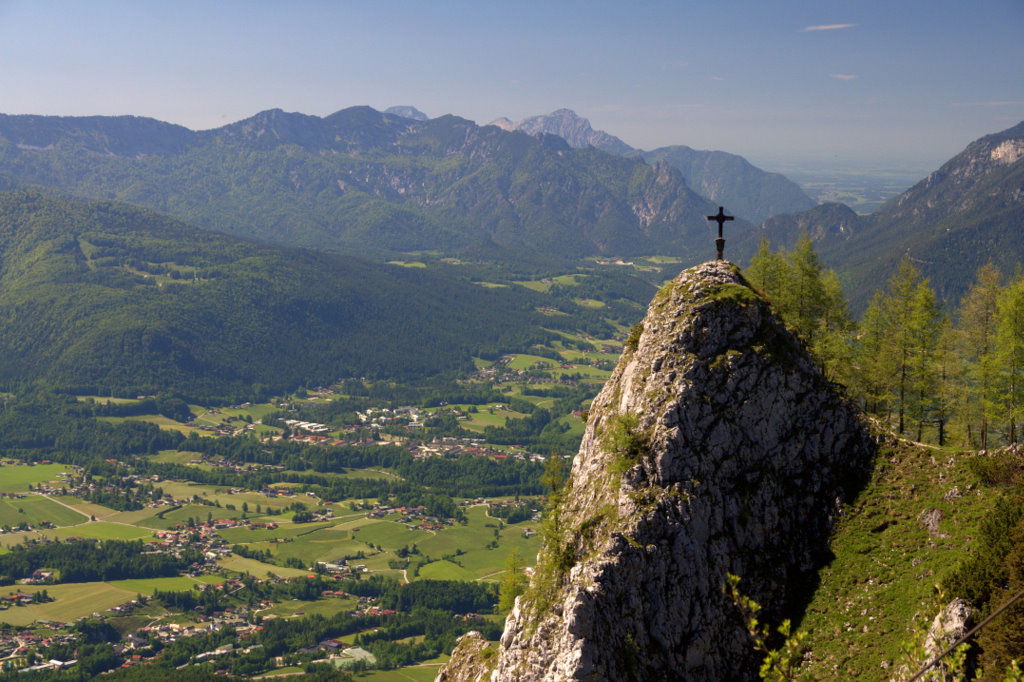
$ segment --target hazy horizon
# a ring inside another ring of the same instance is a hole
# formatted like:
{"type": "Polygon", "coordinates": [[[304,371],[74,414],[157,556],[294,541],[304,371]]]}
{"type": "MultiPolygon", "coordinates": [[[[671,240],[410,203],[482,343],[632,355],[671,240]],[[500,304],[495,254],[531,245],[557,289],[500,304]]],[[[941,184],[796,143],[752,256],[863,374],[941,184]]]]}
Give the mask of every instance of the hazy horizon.
{"type": "Polygon", "coordinates": [[[886,3],[876,0],[847,5],[787,1],[763,6],[735,2],[655,3],[579,2],[492,5],[456,1],[430,5],[415,3],[246,2],[145,4],[107,0],[78,4],[0,0],[0,111],[13,114],[146,116],[196,129],[215,128],[273,107],[321,116],[362,103],[380,109],[403,104],[416,106],[432,117],[450,113],[484,124],[503,115],[514,120],[567,107],[634,147],[647,149],[674,144],[737,153],[772,171],[791,164],[929,170],[980,137],[1024,121],[1024,40],[1024,2],[997,0],[970,6],[955,1],[886,3]]]}

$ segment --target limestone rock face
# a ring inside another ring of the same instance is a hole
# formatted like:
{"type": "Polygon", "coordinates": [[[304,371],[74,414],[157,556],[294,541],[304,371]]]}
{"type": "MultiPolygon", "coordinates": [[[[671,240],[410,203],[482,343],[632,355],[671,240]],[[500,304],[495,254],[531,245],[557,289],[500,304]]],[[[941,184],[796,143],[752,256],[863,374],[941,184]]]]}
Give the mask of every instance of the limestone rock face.
{"type": "Polygon", "coordinates": [[[545,539],[534,580],[508,617],[498,654],[486,664],[457,650],[441,677],[446,680],[756,680],[758,663],[737,609],[721,592],[728,572],[741,576],[740,590],[763,605],[762,621],[774,623],[803,607],[827,552],[828,535],[840,501],[863,483],[873,455],[873,443],[857,414],[831,386],[799,343],[731,264],[713,261],[683,272],[654,298],[639,334],[632,335],[617,368],[591,408],[585,436],[556,508],[545,522],[545,539]]]}

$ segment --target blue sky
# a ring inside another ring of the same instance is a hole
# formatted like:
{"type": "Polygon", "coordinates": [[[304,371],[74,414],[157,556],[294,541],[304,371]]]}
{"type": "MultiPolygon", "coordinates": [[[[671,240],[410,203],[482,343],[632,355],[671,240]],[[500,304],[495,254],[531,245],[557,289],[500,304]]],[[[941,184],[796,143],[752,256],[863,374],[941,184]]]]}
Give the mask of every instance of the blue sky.
{"type": "Polygon", "coordinates": [[[199,129],[214,127],[275,107],[322,116],[351,105],[413,104],[432,116],[451,112],[484,124],[501,115],[516,119],[566,106],[641,149],[679,143],[742,154],[762,165],[807,161],[928,169],[951,156],[977,137],[1009,127],[1024,119],[1024,0],[901,1],[677,0],[673,2],[477,1],[273,2],[223,0],[202,2],[0,0],[0,112],[72,115],[137,113],[199,129]]]}

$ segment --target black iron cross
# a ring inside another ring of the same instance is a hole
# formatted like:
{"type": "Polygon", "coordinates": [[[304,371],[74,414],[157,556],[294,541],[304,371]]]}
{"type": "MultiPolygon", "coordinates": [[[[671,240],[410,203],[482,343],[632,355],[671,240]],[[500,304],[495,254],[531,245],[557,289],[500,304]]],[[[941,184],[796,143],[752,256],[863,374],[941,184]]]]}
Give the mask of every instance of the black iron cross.
{"type": "Polygon", "coordinates": [[[724,214],[724,208],[720,206],[717,215],[707,216],[707,220],[713,220],[718,222],[718,238],[716,239],[717,255],[717,260],[724,260],[723,252],[724,252],[725,239],[723,237],[723,228],[724,222],[734,220],[734,216],[728,216],[724,214]]]}

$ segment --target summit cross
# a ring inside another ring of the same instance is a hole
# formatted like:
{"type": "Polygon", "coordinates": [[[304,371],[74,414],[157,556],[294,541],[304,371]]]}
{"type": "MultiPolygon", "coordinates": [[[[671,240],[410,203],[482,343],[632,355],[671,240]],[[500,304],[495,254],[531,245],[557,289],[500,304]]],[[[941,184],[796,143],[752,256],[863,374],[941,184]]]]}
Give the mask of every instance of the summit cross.
{"type": "Polygon", "coordinates": [[[718,225],[718,238],[716,239],[717,255],[717,260],[724,260],[724,250],[725,240],[723,236],[723,228],[724,222],[734,220],[734,217],[725,215],[723,206],[719,206],[718,214],[711,216],[707,216],[707,220],[712,221],[717,221],[718,225]]]}

